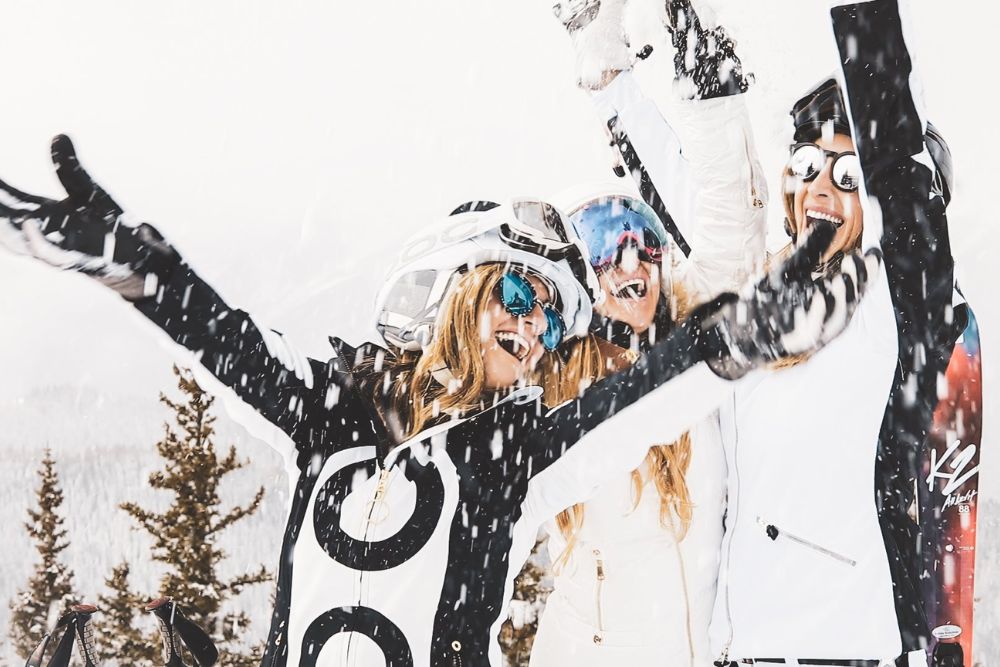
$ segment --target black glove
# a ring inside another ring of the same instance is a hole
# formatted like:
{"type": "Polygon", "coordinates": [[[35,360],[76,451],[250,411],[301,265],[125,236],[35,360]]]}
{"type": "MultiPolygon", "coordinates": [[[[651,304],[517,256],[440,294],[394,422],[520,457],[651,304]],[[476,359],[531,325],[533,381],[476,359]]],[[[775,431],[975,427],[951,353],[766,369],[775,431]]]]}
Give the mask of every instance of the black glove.
{"type": "Polygon", "coordinates": [[[132,301],[155,293],[156,286],[166,281],[182,259],[153,226],[144,223],[132,226],[125,223],[123,210],[89,175],[79,163],[72,143],[66,135],[59,135],[53,140],[51,152],[57,175],[67,194],[66,199],[54,200],[23,193],[0,181],[0,243],[13,252],[30,255],[59,268],[88,274],[132,301]]]}
{"type": "Polygon", "coordinates": [[[682,89],[682,95],[689,99],[710,99],[740,94],[747,91],[753,75],[744,75],[741,62],[734,52],[735,44],[722,27],[707,30],[703,29],[699,18],[689,0],[666,0],[666,7],[671,23],[672,40],[675,50],[674,61],[677,80],[683,84],[689,84],[690,90],[682,89]]]}
{"type": "Polygon", "coordinates": [[[729,293],[695,310],[693,314],[705,334],[702,345],[703,356],[716,374],[727,379],[738,379],[751,370],[781,361],[815,353],[842,332],[847,326],[867,286],[877,273],[881,262],[881,252],[875,248],[862,255],[858,250],[847,254],[837,269],[814,279],[813,270],[837,231],[831,222],[814,224],[809,235],[790,257],[740,296],[729,293]]]}

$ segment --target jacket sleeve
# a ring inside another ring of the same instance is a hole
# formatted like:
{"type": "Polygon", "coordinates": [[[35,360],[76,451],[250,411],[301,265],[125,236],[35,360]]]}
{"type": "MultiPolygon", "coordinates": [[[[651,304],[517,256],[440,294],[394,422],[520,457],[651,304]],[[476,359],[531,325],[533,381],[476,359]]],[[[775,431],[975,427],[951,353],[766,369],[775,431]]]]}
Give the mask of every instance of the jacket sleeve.
{"type": "MultiPolygon", "coordinates": [[[[693,171],[682,153],[680,138],[663,117],[654,101],[645,96],[630,71],[619,73],[608,86],[594,94],[592,98],[598,113],[602,120],[625,134],[634,150],[636,158],[644,169],[678,232],[685,239],[691,238],[694,219],[696,186],[693,171]]],[[[636,183],[642,191],[644,183],[636,183]]]]}
{"type": "Polygon", "coordinates": [[[643,196],[648,198],[648,186],[641,179],[648,178],[664,208],[688,246],[688,257],[681,257],[675,278],[683,283],[693,302],[703,302],[723,291],[736,289],[762,265],[765,245],[767,185],[757,156],[744,97],[740,95],[708,100],[682,101],[673,109],[680,135],[663,116],[655,103],[646,97],[631,72],[623,72],[606,88],[593,96],[599,114],[627,137],[632,160],[637,160],[645,174],[633,169],[632,173],[643,196]]]}
{"type": "Polygon", "coordinates": [[[694,424],[708,416],[729,396],[734,384],[715,375],[698,356],[695,328],[681,325],[632,366],[591,386],[578,398],[550,411],[533,434],[532,476],[524,508],[542,522],[565,508],[588,499],[599,485],[616,475],[624,474],[638,467],[651,446],[672,442],[694,424]]]}
{"type": "Polygon", "coordinates": [[[220,392],[228,411],[250,431],[279,450],[288,461],[302,458],[316,447],[315,437],[323,430],[317,423],[323,420],[329,421],[334,413],[350,412],[349,405],[356,401],[348,364],[338,356],[325,363],[305,357],[290,346],[281,334],[259,326],[248,313],[230,306],[186,264],[180,264],[155,296],[135,302],[135,307],[173,341],[192,353],[197,378],[209,391],[216,382],[228,391],[220,392]],[[226,394],[234,394],[240,401],[234,401],[226,394]]]}
{"type": "Polygon", "coordinates": [[[913,481],[920,476],[923,454],[938,398],[938,384],[947,366],[955,339],[952,308],[953,270],[944,200],[934,189],[935,167],[925,143],[926,122],[919,94],[919,84],[907,46],[905,16],[896,0],[875,0],[833,7],[831,12],[834,33],[842,61],[846,96],[864,177],[865,233],[881,230],[881,244],[898,340],[898,363],[879,437],[875,476],[877,507],[890,565],[894,570],[894,593],[904,652],[917,650],[931,641],[920,603],[920,557],[916,549],[917,527],[907,513],[913,499],[913,481]]]}
{"type": "Polygon", "coordinates": [[[683,101],[677,106],[677,118],[682,131],[686,155],[698,187],[691,233],[691,254],[678,266],[675,278],[681,282],[693,303],[705,302],[724,291],[736,291],[761,269],[765,255],[767,187],[756,151],[744,94],[716,99],[683,101]]]}

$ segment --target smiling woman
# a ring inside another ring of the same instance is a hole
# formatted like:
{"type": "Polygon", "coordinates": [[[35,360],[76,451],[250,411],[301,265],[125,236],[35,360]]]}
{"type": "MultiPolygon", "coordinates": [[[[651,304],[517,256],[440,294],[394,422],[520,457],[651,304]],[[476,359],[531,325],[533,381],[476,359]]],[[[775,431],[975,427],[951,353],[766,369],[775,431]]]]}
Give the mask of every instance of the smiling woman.
{"type": "MultiPolygon", "coordinates": [[[[228,305],[153,226],[124,224],[125,212],[81,167],[68,136],[53,141],[52,159],[68,197],[58,201],[28,194],[0,183],[0,242],[10,250],[88,277],[120,295],[182,350],[197,356],[199,383],[228,400],[227,409],[253,429],[261,418],[284,435],[271,434],[295,478],[264,662],[273,666],[366,664],[421,665],[502,664],[497,637],[517,574],[542,523],[583,498],[609,474],[631,470],[644,458],[655,433],[678,432],[728,394],[730,380],[790,352],[781,341],[806,340],[809,348],[821,346],[844,325],[839,318],[807,317],[799,325],[773,312],[774,281],[780,281],[792,303],[825,311],[828,299],[850,312],[878,260],[858,258],[846,280],[852,289],[831,293],[832,284],[772,277],[766,287],[692,317],[654,347],[642,363],[585,390],[569,384],[546,400],[573,398],[557,409],[545,410],[533,370],[547,358],[555,369],[558,323],[570,338],[587,336],[594,274],[558,211],[543,202],[471,203],[405,246],[376,305],[377,326],[387,346],[368,344],[355,348],[333,337],[334,356],[325,362],[300,355],[279,333],[260,328],[250,314],[228,305]],[[670,414],[643,418],[641,398],[655,391],[677,408],[670,414]],[[769,325],[749,331],[735,316],[740,307],[769,325]],[[621,427],[642,431],[642,436],[620,443],[621,427]],[[627,408],[636,421],[612,419],[627,408]]],[[[800,253],[813,258],[830,238],[812,233],[800,253]]],[[[570,350],[568,367],[585,359],[570,350]]]]}

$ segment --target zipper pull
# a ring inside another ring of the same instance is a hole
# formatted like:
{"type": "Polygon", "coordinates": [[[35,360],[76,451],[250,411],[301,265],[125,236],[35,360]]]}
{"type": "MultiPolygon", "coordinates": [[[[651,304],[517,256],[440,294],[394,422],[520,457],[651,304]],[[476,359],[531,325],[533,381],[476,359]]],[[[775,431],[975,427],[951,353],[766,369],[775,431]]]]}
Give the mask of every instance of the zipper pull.
{"type": "Polygon", "coordinates": [[[383,500],[387,487],[390,473],[388,468],[381,468],[375,494],[372,500],[366,506],[366,523],[369,525],[376,525],[388,518],[389,512],[389,507],[383,500]]]}
{"type": "Polygon", "coordinates": [[[376,490],[375,500],[381,500],[381,499],[385,492],[387,479],[389,475],[389,472],[387,468],[380,469],[379,481],[376,490]]]}
{"type": "Polygon", "coordinates": [[[600,551],[595,549],[593,552],[596,559],[596,563],[597,579],[601,581],[605,580],[605,575],[603,561],[601,557],[600,551]]]}
{"type": "Polygon", "coordinates": [[[766,535],[773,541],[777,541],[778,537],[782,537],[786,539],[842,562],[852,567],[857,566],[857,561],[792,533],[780,530],[777,526],[768,523],[760,517],[757,517],[758,524],[765,528],[766,535]]]}

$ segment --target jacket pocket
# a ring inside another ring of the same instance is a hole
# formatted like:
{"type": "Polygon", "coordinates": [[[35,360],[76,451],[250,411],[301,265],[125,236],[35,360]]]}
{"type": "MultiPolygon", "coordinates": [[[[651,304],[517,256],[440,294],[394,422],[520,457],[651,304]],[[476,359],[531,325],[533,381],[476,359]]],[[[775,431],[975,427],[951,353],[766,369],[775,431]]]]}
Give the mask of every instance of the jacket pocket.
{"type": "Polygon", "coordinates": [[[789,541],[804,548],[806,548],[852,567],[857,566],[857,561],[843,554],[823,546],[803,537],[790,532],[758,516],[757,523],[764,529],[767,536],[771,541],[776,542],[779,540],[789,541]]]}

